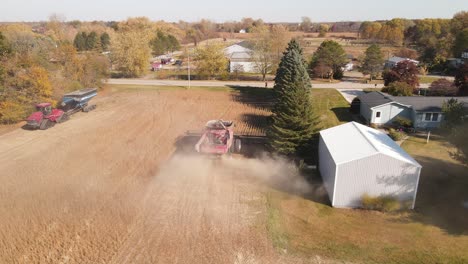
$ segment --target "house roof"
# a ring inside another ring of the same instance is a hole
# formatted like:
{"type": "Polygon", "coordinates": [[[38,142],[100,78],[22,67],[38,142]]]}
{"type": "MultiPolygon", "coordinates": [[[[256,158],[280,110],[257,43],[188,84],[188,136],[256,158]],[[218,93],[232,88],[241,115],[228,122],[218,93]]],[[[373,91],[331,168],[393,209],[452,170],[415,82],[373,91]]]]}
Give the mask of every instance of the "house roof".
{"type": "Polygon", "coordinates": [[[239,42],[233,45],[238,45],[248,49],[253,49],[253,44],[251,42],[247,41],[243,41],[239,42]]]}
{"type": "Polygon", "coordinates": [[[453,98],[457,99],[459,102],[463,102],[466,108],[468,108],[468,97],[445,97],[423,96],[388,96],[394,101],[406,105],[410,105],[415,111],[424,112],[428,112],[432,111],[437,112],[441,112],[442,110],[443,103],[453,98]]]}
{"type": "Polygon", "coordinates": [[[251,58],[251,54],[250,54],[247,52],[233,52],[230,57],[233,60],[249,60],[251,58]]]}
{"type": "Polygon", "coordinates": [[[408,60],[416,64],[420,63],[419,62],[419,61],[408,58],[398,57],[399,56],[395,56],[390,58],[387,60],[396,64],[402,61],[408,60]]]}
{"type": "Polygon", "coordinates": [[[361,103],[365,103],[367,105],[371,108],[377,106],[389,103],[390,102],[392,102],[392,99],[388,98],[389,97],[384,94],[379,92],[369,92],[371,93],[367,93],[358,97],[360,99],[361,103]]]}
{"type": "Polygon", "coordinates": [[[332,157],[336,164],[346,163],[352,161],[378,154],[382,154],[416,166],[421,167],[421,165],[416,161],[390,138],[384,133],[380,131],[360,124],[355,122],[350,122],[348,123],[320,131],[320,134],[332,157]]]}
{"type": "Polygon", "coordinates": [[[468,108],[468,97],[445,97],[423,96],[392,96],[379,92],[371,92],[358,97],[362,103],[364,103],[371,108],[393,102],[408,106],[416,111],[423,112],[442,112],[442,107],[444,102],[452,98],[456,98],[459,102],[463,102],[466,108],[468,108]]]}

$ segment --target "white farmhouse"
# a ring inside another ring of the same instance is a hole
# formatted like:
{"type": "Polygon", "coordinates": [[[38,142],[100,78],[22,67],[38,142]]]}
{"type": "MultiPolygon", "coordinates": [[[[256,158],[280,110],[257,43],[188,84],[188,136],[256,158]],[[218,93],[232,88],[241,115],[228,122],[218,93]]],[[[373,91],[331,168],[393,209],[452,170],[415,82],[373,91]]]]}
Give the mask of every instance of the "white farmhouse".
{"type": "Polygon", "coordinates": [[[409,202],[410,208],[414,207],[421,168],[421,165],[416,161],[383,132],[371,128],[354,122],[345,124],[321,131],[319,142],[319,169],[332,206],[344,208],[353,208],[362,206],[362,196],[366,194],[372,196],[391,196],[403,202],[409,202]]]}
{"type": "Polygon", "coordinates": [[[229,69],[231,73],[236,71],[241,72],[252,72],[250,73],[256,72],[255,65],[251,58],[252,56],[252,52],[251,45],[247,41],[243,41],[232,45],[225,48],[224,52],[229,61],[229,69]]]}
{"type": "Polygon", "coordinates": [[[395,56],[390,58],[386,61],[385,60],[384,68],[386,69],[390,69],[397,65],[399,63],[403,61],[409,61],[413,63],[417,66],[419,63],[419,61],[407,58],[399,57],[395,56]]]}

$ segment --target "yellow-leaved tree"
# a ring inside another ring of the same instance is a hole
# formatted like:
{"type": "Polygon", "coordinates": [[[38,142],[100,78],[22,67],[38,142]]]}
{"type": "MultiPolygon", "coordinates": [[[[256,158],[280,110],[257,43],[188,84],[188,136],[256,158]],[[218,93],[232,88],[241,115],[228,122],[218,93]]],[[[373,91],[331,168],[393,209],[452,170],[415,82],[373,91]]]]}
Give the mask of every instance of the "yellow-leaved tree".
{"type": "Polygon", "coordinates": [[[113,62],[125,77],[137,77],[143,75],[149,68],[149,60],[151,56],[150,40],[154,37],[155,28],[154,24],[146,17],[139,17],[135,18],[130,18],[118,24],[118,28],[111,42],[111,52],[113,62]]]}
{"type": "Polygon", "coordinates": [[[200,44],[195,50],[195,59],[196,71],[199,76],[203,78],[211,78],[227,73],[228,61],[223,51],[223,47],[220,43],[209,42],[202,46],[200,44]]]}
{"type": "Polygon", "coordinates": [[[48,74],[47,70],[39,66],[33,66],[27,69],[18,70],[14,77],[8,78],[1,97],[0,98],[0,123],[13,123],[25,118],[32,111],[33,107],[36,103],[47,102],[55,103],[52,97],[53,89],[48,74]]]}

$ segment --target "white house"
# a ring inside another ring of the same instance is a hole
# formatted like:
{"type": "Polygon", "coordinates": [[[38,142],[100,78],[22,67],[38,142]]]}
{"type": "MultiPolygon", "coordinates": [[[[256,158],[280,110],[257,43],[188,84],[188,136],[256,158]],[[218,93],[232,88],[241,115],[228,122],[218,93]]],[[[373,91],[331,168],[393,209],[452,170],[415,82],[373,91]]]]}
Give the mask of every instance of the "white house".
{"type": "Polygon", "coordinates": [[[385,62],[384,68],[392,68],[398,64],[400,62],[405,61],[409,61],[413,63],[417,66],[419,63],[419,61],[407,58],[399,57],[395,56],[390,58],[385,62]]]}
{"type": "Polygon", "coordinates": [[[468,59],[468,49],[463,51],[461,56],[463,60],[464,58],[465,60],[468,59]]]}
{"type": "Polygon", "coordinates": [[[414,207],[421,168],[421,165],[416,161],[383,132],[371,128],[354,122],[345,124],[320,131],[319,148],[319,170],[333,207],[353,208],[362,206],[362,196],[366,194],[373,196],[391,196],[403,202],[409,202],[411,209],[414,207]]]}
{"type": "MultiPolygon", "coordinates": [[[[413,128],[420,128],[429,129],[439,127],[444,120],[444,114],[442,110],[444,103],[454,97],[430,96],[392,96],[379,92],[370,92],[357,97],[351,102],[351,111],[362,116],[368,124],[372,124],[380,126],[385,125],[392,125],[395,120],[399,117],[405,118],[413,122],[413,128]]],[[[465,107],[468,111],[468,97],[455,97],[465,107]]]]}
{"type": "Polygon", "coordinates": [[[236,71],[243,72],[256,72],[254,63],[251,58],[252,51],[250,43],[246,41],[240,42],[227,47],[224,50],[225,55],[229,61],[229,67],[231,73],[236,71]]]}

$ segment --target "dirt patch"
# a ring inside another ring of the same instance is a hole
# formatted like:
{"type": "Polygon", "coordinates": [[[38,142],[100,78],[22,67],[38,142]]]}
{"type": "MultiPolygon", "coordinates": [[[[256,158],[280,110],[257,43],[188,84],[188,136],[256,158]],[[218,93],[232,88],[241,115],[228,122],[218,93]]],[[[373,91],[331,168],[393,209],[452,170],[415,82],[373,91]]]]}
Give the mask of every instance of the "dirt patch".
{"type": "Polygon", "coordinates": [[[181,91],[142,91],[114,93],[97,99],[98,109],[92,112],[76,114],[68,121],[45,131],[32,131],[16,129],[0,136],[0,257],[0,263],[260,263],[276,262],[284,257],[277,254],[269,239],[265,226],[265,199],[262,194],[262,183],[272,181],[271,172],[288,173],[273,162],[260,166],[249,160],[239,161],[243,157],[236,157],[221,163],[189,156],[172,155],[176,149],[177,138],[188,130],[200,129],[207,120],[220,118],[235,120],[239,134],[264,135],[263,127],[255,124],[255,118],[245,118],[246,114],[255,117],[269,115],[267,108],[256,106],[253,101],[234,100],[232,94],[225,92],[181,91]],[[239,165],[247,169],[239,171],[239,165]]]}

